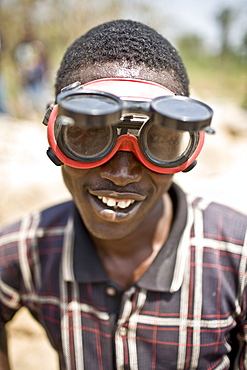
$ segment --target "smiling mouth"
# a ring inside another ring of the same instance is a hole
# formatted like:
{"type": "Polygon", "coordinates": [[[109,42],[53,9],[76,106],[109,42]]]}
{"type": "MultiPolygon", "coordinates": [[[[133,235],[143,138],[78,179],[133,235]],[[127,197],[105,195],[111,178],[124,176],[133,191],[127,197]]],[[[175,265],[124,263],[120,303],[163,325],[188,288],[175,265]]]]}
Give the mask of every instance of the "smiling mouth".
{"type": "Polygon", "coordinates": [[[140,207],[142,203],[146,198],[146,195],[141,194],[136,192],[121,192],[102,189],[100,190],[94,190],[90,189],[89,193],[94,201],[91,204],[94,209],[104,220],[112,222],[117,222],[126,221],[132,217],[137,212],[140,207]]]}

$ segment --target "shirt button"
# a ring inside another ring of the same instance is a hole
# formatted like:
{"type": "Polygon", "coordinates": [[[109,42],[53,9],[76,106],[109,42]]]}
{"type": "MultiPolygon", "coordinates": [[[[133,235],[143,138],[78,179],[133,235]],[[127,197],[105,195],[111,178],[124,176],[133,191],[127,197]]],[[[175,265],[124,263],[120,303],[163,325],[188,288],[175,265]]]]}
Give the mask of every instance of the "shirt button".
{"type": "Polygon", "coordinates": [[[119,335],[122,336],[122,337],[127,335],[127,329],[125,327],[121,327],[119,330],[119,335]]]}
{"type": "Polygon", "coordinates": [[[106,293],[108,296],[112,296],[110,297],[116,296],[117,292],[115,288],[113,287],[107,287],[106,289],[106,293]]]}

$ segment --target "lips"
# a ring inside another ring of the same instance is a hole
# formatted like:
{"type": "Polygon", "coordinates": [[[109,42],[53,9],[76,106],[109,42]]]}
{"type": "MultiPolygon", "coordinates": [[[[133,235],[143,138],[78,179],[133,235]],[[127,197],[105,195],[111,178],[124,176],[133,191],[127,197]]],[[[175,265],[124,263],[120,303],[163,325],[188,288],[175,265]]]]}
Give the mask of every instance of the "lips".
{"type": "Polygon", "coordinates": [[[100,214],[102,218],[106,219],[109,221],[118,221],[130,217],[138,210],[140,206],[142,201],[146,199],[146,196],[137,193],[127,192],[119,192],[104,190],[99,190],[95,191],[90,189],[89,193],[92,197],[91,202],[96,212],[100,214]]]}

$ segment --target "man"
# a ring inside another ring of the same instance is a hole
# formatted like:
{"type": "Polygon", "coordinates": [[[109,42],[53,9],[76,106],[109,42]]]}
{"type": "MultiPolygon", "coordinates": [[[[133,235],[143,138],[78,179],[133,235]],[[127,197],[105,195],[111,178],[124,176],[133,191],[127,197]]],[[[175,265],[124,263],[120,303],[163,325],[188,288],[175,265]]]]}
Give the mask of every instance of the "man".
{"type": "Polygon", "coordinates": [[[247,368],[246,347],[246,232],[247,218],[233,210],[215,203],[207,203],[201,198],[189,199],[173,181],[173,173],[191,169],[202,146],[204,131],[209,131],[211,113],[210,108],[189,99],[188,81],[185,68],[175,49],[161,36],[148,27],[137,22],[123,20],[106,23],[94,28],[77,40],[66,52],[57,75],[56,85],[57,105],[49,110],[45,120],[48,124],[49,148],[48,155],[57,164],[61,164],[64,180],[74,200],[31,215],[21,221],[3,230],[0,238],[1,286],[1,370],[8,369],[7,350],[4,325],[23,304],[44,327],[52,344],[59,354],[60,369],[210,369],[247,368]],[[190,119],[179,113],[192,105],[190,119]]]}

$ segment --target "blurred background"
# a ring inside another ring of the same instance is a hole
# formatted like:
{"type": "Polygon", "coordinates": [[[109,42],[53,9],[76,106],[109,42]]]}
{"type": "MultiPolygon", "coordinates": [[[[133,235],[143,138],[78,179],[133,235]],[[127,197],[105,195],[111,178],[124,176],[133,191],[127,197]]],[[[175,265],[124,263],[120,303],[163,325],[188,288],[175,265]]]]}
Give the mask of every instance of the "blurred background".
{"type": "MultiPolygon", "coordinates": [[[[60,170],[51,163],[45,154],[47,148],[46,129],[41,123],[47,104],[55,99],[53,87],[56,73],[65,50],[77,37],[99,23],[120,18],[137,20],[145,23],[154,28],[171,42],[179,51],[188,71],[191,88],[191,96],[199,99],[210,105],[215,112],[212,124],[218,134],[212,136],[208,136],[197,166],[189,173],[176,175],[175,179],[187,192],[205,196],[229,205],[245,213],[247,209],[247,76],[247,0],[209,0],[202,2],[195,0],[128,0],[69,0],[0,0],[0,174],[0,223],[5,224],[18,218],[29,210],[46,207],[60,201],[68,199],[69,195],[62,182],[60,170]]],[[[10,352],[13,369],[57,369],[56,356],[46,341],[43,330],[30,319],[26,312],[22,311],[9,326],[10,352]],[[23,356],[29,343],[29,356],[23,356]]]]}

